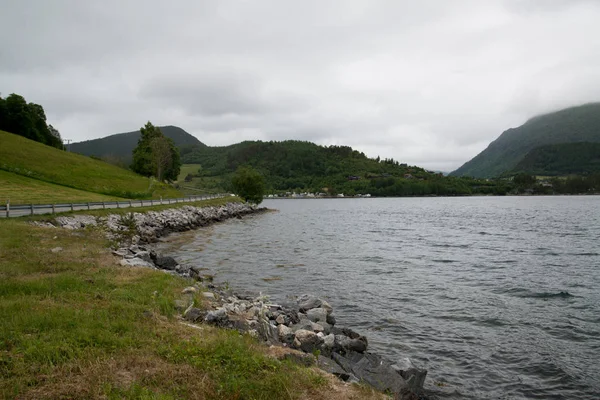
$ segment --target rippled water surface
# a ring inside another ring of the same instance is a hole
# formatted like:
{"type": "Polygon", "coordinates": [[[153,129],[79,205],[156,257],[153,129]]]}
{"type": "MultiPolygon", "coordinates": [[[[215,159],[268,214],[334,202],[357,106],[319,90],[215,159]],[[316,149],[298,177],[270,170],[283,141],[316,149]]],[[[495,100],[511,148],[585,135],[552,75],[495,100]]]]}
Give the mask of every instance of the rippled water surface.
{"type": "Polygon", "coordinates": [[[371,350],[385,355],[393,361],[407,357],[429,370],[428,387],[441,398],[504,399],[532,398],[549,399],[600,399],[600,196],[586,197],[496,197],[304,200],[269,200],[264,205],[279,211],[224,223],[183,236],[165,245],[179,260],[204,265],[235,288],[259,290],[278,301],[289,295],[310,293],[326,297],[334,307],[338,325],[351,326],[368,337],[371,350]]]}

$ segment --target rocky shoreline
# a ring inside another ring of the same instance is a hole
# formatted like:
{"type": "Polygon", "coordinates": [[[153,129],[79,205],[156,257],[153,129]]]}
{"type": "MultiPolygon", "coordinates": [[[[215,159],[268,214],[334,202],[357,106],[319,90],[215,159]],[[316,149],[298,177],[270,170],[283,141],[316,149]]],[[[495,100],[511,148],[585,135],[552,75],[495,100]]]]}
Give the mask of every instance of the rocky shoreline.
{"type": "Polygon", "coordinates": [[[320,368],[348,382],[364,382],[381,391],[412,399],[426,399],[423,388],[427,372],[412,365],[408,361],[400,368],[379,355],[368,352],[368,339],[349,328],[337,327],[332,307],[323,299],[310,295],[303,295],[284,304],[272,304],[266,296],[236,293],[225,287],[215,286],[203,267],[192,265],[181,265],[172,257],[156,253],[151,244],[169,233],[187,231],[229,219],[267,211],[267,209],[239,203],[229,203],[218,207],[199,207],[189,206],[145,213],[111,214],[105,217],[97,217],[82,215],[55,217],[54,224],[38,222],[34,224],[72,229],[81,229],[91,225],[104,227],[107,237],[119,244],[113,254],[121,258],[119,263],[123,266],[155,268],[193,279],[195,283],[183,290],[181,299],[177,300],[175,305],[184,320],[192,324],[205,323],[249,334],[270,345],[292,349],[284,357],[308,365],[316,364],[320,368]],[[203,308],[195,307],[194,298],[199,293],[205,304],[203,308]]]}

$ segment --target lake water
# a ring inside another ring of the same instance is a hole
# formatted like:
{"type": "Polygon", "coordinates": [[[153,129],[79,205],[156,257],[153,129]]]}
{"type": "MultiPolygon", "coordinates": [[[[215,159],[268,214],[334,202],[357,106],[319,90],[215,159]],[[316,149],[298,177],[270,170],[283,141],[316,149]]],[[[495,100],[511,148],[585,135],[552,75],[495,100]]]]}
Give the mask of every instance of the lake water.
{"type": "Polygon", "coordinates": [[[184,235],[164,246],[180,261],[203,265],[216,274],[219,282],[227,281],[234,288],[262,291],[276,301],[291,295],[309,293],[324,297],[332,304],[339,326],[348,326],[369,337],[369,349],[395,361],[408,357],[416,364],[429,370],[427,387],[441,398],[500,399],[538,398],[543,399],[600,399],[600,196],[565,197],[487,197],[301,200],[269,200],[263,204],[278,211],[221,224],[184,235]]]}

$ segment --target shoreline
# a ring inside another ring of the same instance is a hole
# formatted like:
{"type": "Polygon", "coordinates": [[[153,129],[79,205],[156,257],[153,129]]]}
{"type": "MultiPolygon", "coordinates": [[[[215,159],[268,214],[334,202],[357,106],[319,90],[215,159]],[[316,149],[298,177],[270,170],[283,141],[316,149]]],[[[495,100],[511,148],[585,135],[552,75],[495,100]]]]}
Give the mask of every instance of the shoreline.
{"type": "Polygon", "coordinates": [[[99,224],[106,226],[108,237],[119,242],[119,247],[112,253],[121,258],[120,265],[132,267],[149,267],[194,280],[194,284],[185,289],[182,293],[188,298],[177,301],[176,308],[187,323],[206,323],[247,333],[268,345],[283,348],[291,352],[283,358],[292,358],[297,362],[308,365],[316,364],[319,368],[347,382],[363,382],[380,391],[402,395],[411,394],[420,398],[426,398],[423,387],[427,372],[408,363],[397,369],[385,358],[367,351],[368,339],[349,328],[337,328],[332,306],[322,299],[309,295],[301,295],[293,302],[286,304],[273,304],[268,301],[268,297],[242,294],[225,287],[212,285],[212,276],[206,274],[204,269],[193,265],[181,265],[172,257],[157,253],[154,245],[159,239],[172,233],[190,231],[232,218],[240,218],[273,210],[237,203],[230,203],[220,207],[200,207],[187,206],[155,212],[134,213],[127,217],[113,214],[97,218],[81,215],[55,218],[59,226],[68,229],[78,229],[99,224]],[[210,309],[196,308],[188,297],[199,291],[210,309]]]}
{"type": "Polygon", "coordinates": [[[360,197],[348,196],[340,197],[334,196],[312,197],[280,197],[264,198],[263,201],[272,200],[321,200],[319,199],[328,200],[337,199],[341,200],[348,199],[362,199],[366,200],[373,199],[391,199],[414,198],[445,198],[468,197],[545,197],[558,197],[575,196],[579,197],[588,196],[600,196],[600,192],[596,193],[586,193],[564,194],[507,194],[503,195],[487,194],[468,194],[446,195],[418,195],[396,196],[380,196],[360,197]]]}

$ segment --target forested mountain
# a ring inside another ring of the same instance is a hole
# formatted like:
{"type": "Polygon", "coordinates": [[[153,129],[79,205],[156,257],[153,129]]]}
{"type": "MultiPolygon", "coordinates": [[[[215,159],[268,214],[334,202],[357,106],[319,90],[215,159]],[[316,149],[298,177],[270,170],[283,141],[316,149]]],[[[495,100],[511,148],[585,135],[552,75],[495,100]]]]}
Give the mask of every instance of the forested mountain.
{"type": "MultiPolygon", "coordinates": [[[[181,155],[183,164],[199,164],[199,170],[196,175],[199,179],[199,185],[204,185],[208,182],[226,188],[231,175],[240,165],[251,165],[265,176],[268,190],[272,192],[295,191],[326,192],[330,194],[344,193],[345,195],[368,194],[383,196],[471,194],[475,185],[483,192],[486,184],[467,179],[448,178],[440,174],[427,171],[422,168],[400,163],[392,159],[371,159],[364,154],[347,146],[321,146],[310,142],[289,140],[281,142],[248,141],[224,147],[183,148],[181,155]]],[[[495,190],[490,183],[490,191],[495,190]]]]}
{"type": "Polygon", "coordinates": [[[600,143],[581,142],[579,143],[570,143],[542,146],[535,148],[528,153],[524,157],[510,173],[512,175],[519,173],[525,173],[530,175],[547,176],[586,175],[600,173],[600,143]]]}
{"type": "Polygon", "coordinates": [[[591,103],[584,105],[570,108],[532,118],[520,127],[507,130],[478,155],[450,174],[454,176],[470,176],[482,178],[487,178],[499,176],[505,172],[513,170],[524,158],[530,151],[538,147],[546,145],[583,142],[600,143],[600,103],[591,103]]]}
{"type": "MultiPolygon", "coordinates": [[[[132,152],[137,145],[141,135],[139,130],[136,131],[116,134],[102,138],[70,144],[70,151],[89,156],[95,156],[112,162],[117,161],[127,165],[132,161],[132,152]]],[[[162,133],[167,137],[172,139],[178,148],[191,145],[200,148],[207,147],[195,137],[178,127],[174,126],[159,127],[162,133]]]]}
{"type": "Polygon", "coordinates": [[[47,125],[45,112],[42,106],[34,103],[28,103],[22,96],[12,93],[6,99],[0,98],[0,129],[47,145],[61,149],[64,148],[60,133],[51,125],[47,125]]]}

